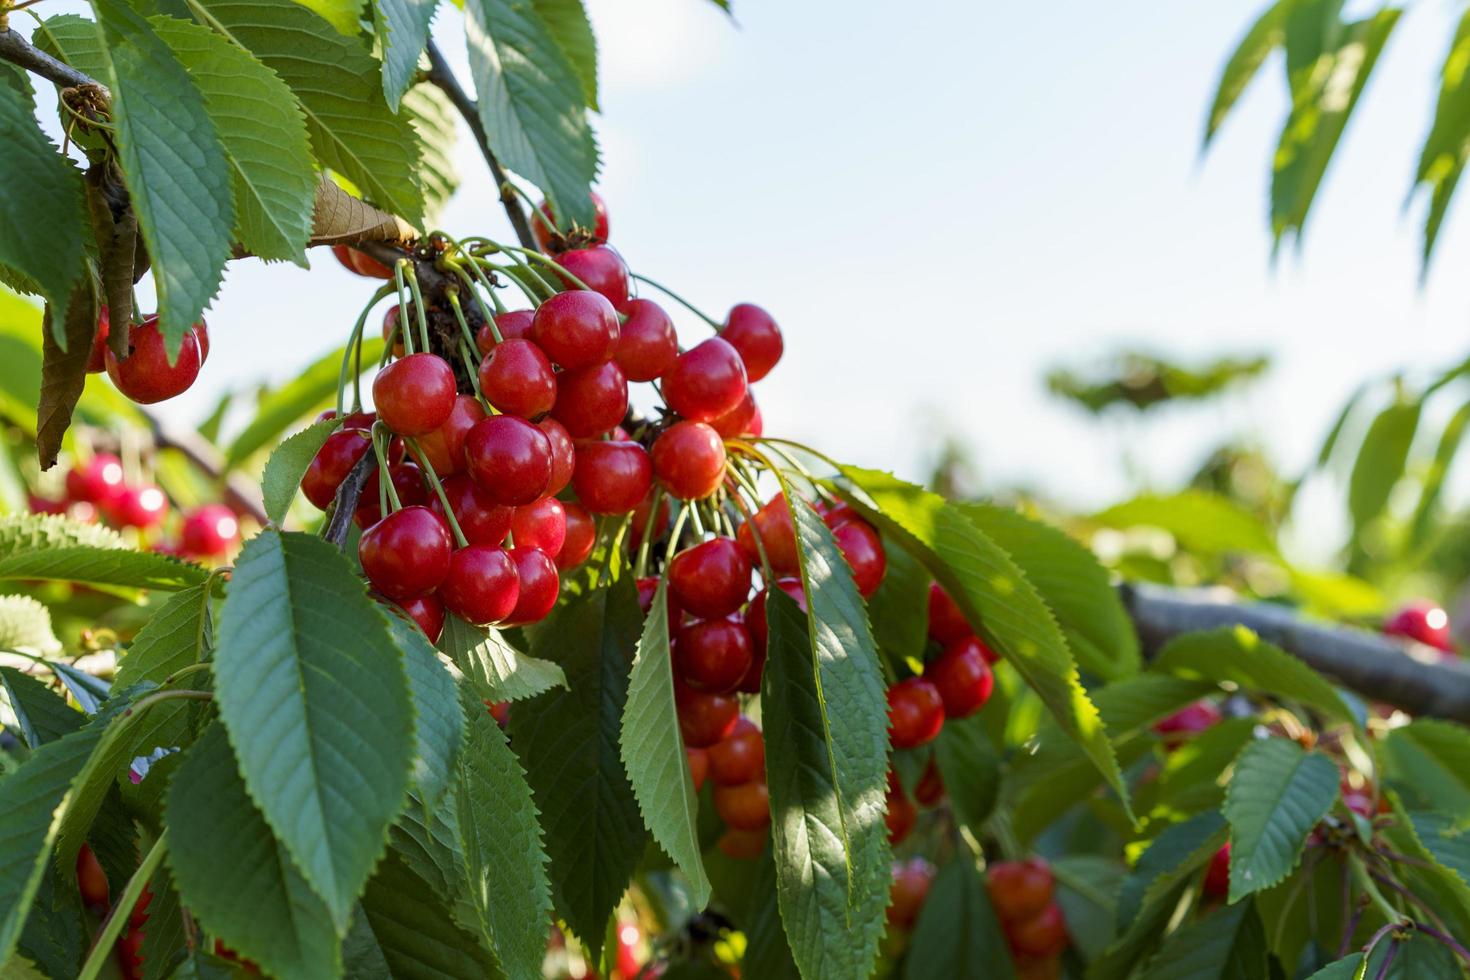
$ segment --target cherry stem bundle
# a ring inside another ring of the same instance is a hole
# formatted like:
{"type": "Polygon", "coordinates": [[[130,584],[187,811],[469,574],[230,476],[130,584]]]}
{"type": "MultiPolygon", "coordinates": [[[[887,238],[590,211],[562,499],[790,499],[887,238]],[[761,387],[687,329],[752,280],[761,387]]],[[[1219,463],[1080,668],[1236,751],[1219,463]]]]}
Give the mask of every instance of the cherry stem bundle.
{"type": "Polygon", "coordinates": [[[630,272],[630,277],[633,279],[653,287],[668,296],[706,322],[717,334],[723,331],[723,325],[710,317],[692,303],[662,284],[645,276],[630,272]]]}

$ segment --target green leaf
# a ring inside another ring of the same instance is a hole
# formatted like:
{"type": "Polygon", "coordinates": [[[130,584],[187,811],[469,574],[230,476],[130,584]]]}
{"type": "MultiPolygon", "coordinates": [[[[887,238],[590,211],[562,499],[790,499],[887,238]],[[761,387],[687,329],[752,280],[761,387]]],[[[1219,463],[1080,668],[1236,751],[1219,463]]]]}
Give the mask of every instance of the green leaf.
{"type": "Polygon", "coordinates": [[[150,880],[148,887],[153,897],[148,904],[149,928],[144,931],[140,954],[143,959],[143,980],[160,980],[171,972],[171,968],[186,952],[186,937],[178,894],[167,866],[159,866],[150,880]]]}
{"type": "Polygon", "coordinates": [[[416,747],[411,784],[428,807],[434,807],[451,784],[454,765],[461,748],[465,722],[465,716],[454,680],[421,630],[405,616],[394,614],[388,617],[392,637],[402,654],[414,707],[416,747]]]}
{"type": "MultiPolygon", "coordinates": [[[[1181,815],[1191,814],[1218,809],[1224,798],[1224,788],[1218,781],[1245,745],[1254,738],[1255,717],[1229,718],[1169,749],[1146,802],[1181,815]]],[[[1141,789],[1139,798],[1144,798],[1146,791],[1141,789]]]]}
{"type": "Polygon", "coordinates": [[[1057,617],[1080,667],[1107,681],[1139,672],[1141,665],[1138,640],[1131,621],[1107,573],[1090,551],[1063,531],[1011,510],[984,504],[961,504],[961,511],[1014,559],[1057,617]]]}
{"type": "Polygon", "coordinates": [[[0,595],[0,648],[21,651],[41,656],[59,655],[63,646],[54,633],[50,611],[41,603],[32,597],[24,595],[0,595]]]}
{"type": "Polygon", "coordinates": [[[1148,964],[1142,980],[1266,980],[1269,976],[1267,939],[1264,925],[1252,901],[1226,906],[1173,934],[1148,964]]]}
{"type": "Polygon", "coordinates": [[[1137,917],[1143,908],[1165,900],[1167,894],[1197,874],[1226,841],[1228,827],[1219,811],[1208,811],[1183,822],[1168,826],[1158,834],[1139,858],[1132,872],[1125,881],[1117,902],[1117,926],[1123,929],[1137,917]]]}
{"type": "MultiPolygon", "coordinates": [[[[545,851],[537,811],[526,776],[499,726],[483,711],[470,711],[468,742],[459,764],[457,802],[463,853],[471,897],[482,931],[492,939],[499,963],[512,980],[540,978],[551,902],[545,851]]],[[[474,707],[474,698],[468,698],[467,710],[474,707]]]]}
{"type": "Polygon", "coordinates": [[[1338,770],[1331,760],[1319,753],[1308,753],[1291,740],[1277,737],[1253,742],[1238,756],[1222,809],[1231,827],[1230,902],[1279,883],[1297,866],[1309,832],[1327,814],[1338,797],[1338,770]]]}
{"type": "Polygon", "coordinates": [[[38,25],[32,39],[35,46],[82,72],[100,81],[106,79],[110,72],[100,29],[96,22],[74,14],[61,14],[47,18],[38,25]]]}
{"type": "Polygon", "coordinates": [[[283,524],[303,478],[312,461],[325,442],[337,429],[340,420],[333,418],[311,425],[283,441],[270,453],[261,480],[266,514],[274,525],[279,526],[283,524]]]}
{"type": "Polygon", "coordinates": [[[236,213],[234,236],[251,253],[265,260],[289,260],[306,268],[305,245],[310,237],[317,180],[302,111],[291,91],[274,71],[209,29],[174,18],[154,17],[148,22],[178,57],[199,88],[230,165],[236,213]]]}
{"type": "Polygon", "coordinates": [[[1353,467],[1349,483],[1348,504],[1355,534],[1381,513],[1387,504],[1392,490],[1403,476],[1408,455],[1420,418],[1422,403],[1416,400],[1389,405],[1373,420],[1361,445],[1353,467]]]}
{"type": "Polygon", "coordinates": [[[1118,897],[1127,872],[1118,861],[1097,855],[1079,854],[1061,857],[1050,864],[1057,883],[1055,900],[1062,910],[1071,942],[1086,961],[1102,954],[1114,937],[1118,897]]]}
{"type": "Polygon", "coordinates": [[[688,876],[694,907],[702,908],[709,902],[710,884],[702,862],[696,821],[697,801],[675,709],[667,601],[667,576],[661,576],[635,655],[620,730],[621,756],[646,824],[654,839],[688,876]]]}
{"type": "Polygon", "coordinates": [[[215,673],[216,699],[251,794],[286,849],[327,904],[339,932],[345,933],[354,903],[384,847],[389,826],[403,806],[414,756],[414,711],[403,661],[382,611],[369,598],[345,557],[329,543],[308,535],[267,530],[246,544],[237,562],[221,615],[215,673]]]}
{"type": "Polygon", "coordinates": [[[1018,671],[1069,735],[1077,740],[1127,807],[1128,794],[1104,726],[1080,683],[1070,650],[1050,610],[1012,559],[959,511],[938,496],[881,472],[844,467],[843,475],[872,501],[872,506],[856,496],[849,499],[924,562],[988,640],[1018,671]]]}
{"type": "Polygon", "coordinates": [[[1430,202],[1424,226],[1423,257],[1426,266],[1431,255],[1447,210],[1465,166],[1467,151],[1466,138],[1470,130],[1470,78],[1465,70],[1470,63],[1470,13],[1459,21],[1441,70],[1441,84],[1432,125],[1422,147],[1415,179],[1417,188],[1426,187],[1430,190],[1430,202]]]}
{"type": "Polygon", "coordinates": [[[1361,730],[1361,722],[1332,685],[1304,663],[1241,625],[1181,635],[1172,640],[1160,651],[1151,667],[1153,671],[1187,679],[1199,679],[1233,686],[1262,696],[1305,705],[1336,721],[1351,724],[1361,730]]]}
{"type": "Polygon", "coordinates": [[[425,196],[427,221],[434,223],[442,215],[460,184],[460,177],[456,161],[460,117],[443,91],[431,84],[419,84],[410,88],[401,100],[400,113],[406,116],[420,138],[422,149],[418,163],[418,174],[425,196]]]}
{"type": "MultiPolygon", "coordinates": [[[[169,597],[136,634],[117,670],[116,683],[120,690],[144,683],[160,685],[176,672],[198,662],[204,657],[210,638],[206,616],[206,587],[202,585],[186,589],[169,597]]],[[[196,704],[188,701],[170,701],[156,704],[131,726],[128,737],[129,758],[148,754],[159,748],[184,744],[189,737],[196,704]]],[[[195,678],[183,678],[173,686],[187,689],[195,678]]],[[[131,796],[132,786],[124,780],[124,793],[131,796]]],[[[207,684],[207,677],[199,676],[198,683],[207,684]]]]}
{"type": "Polygon", "coordinates": [[[983,720],[978,715],[965,719],[948,719],[935,742],[936,759],[955,818],[978,839],[982,839],[984,824],[994,809],[1001,781],[1000,759],[986,732],[983,720]]]}
{"type": "Polygon", "coordinates": [[[1409,548],[1422,546],[1429,538],[1439,509],[1438,505],[1445,481],[1462,441],[1467,427],[1470,423],[1470,401],[1461,406],[1445,425],[1431,463],[1427,471],[1422,475],[1420,495],[1410,522],[1409,548]]]}
{"type": "Polygon", "coordinates": [[[1275,557],[1279,554],[1273,536],[1257,517],[1236,503],[1213,493],[1199,490],[1187,490],[1171,496],[1143,495],[1094,515],[1091,520],[1105,526],[1123,529],[1139,526],[1155,527],[1169,532],[1185,550],[1211,556],[1232,552],[1246,552],[1275,557]]]}
{"type": "Polygon", "coordinates": [[[1336,961],[1311,974],[1308,980],[1358,980],[1363,966],[1364,956],[1362,952],[1354,952],[1345,958],[1336,961]]]}
{"type": "Polygon", "coordinates": [[[599,167],[598,150],[586,117],[583,83],[532,0],[468,0],[466,31],[470,64],[478,96],[479,115],[491,143],[505,166],[543,189],[559,222],[573,222],[589,229],[595,224],[590,189],[599,167]]]}
{"type": "MultiPolygon", "coordinates": [[[[484,947],[477,936],[458,925],[448,911],[446,900],[395,851],[389,851],[369,882],[361,904],[391,977],[449,980],[480,980],[502,976],[490,951],[484,947]]],[[[505,895],[506,904],[517,904],[525,899],[519,895],[512,899],[505,895]]]]}
{"type": "Polygon", "coordinates": [[[1014,976],[1007,944],[979,874],[962,848],[959,855],[939,871],[924,902],[912,935],[909,952],[905,960],[904,975],[909,980],[928,980],[941,977],[957,980],[1008,980],[1014,976]]]}
{"type": "Polygon", "coordinates": [[[514,701],[535,697],[558,687],[567,688],[567,679],[562,667],[556,663],[520,653],[499,630],[483,630],[468,623],[451,613],[447,617],[437,645],[475,685],[482,698],[493,701],[514,701]]]}
{"type": "MultiPolygon", "coordinates": [[[[86,271],[83,238],[86,223],[82,180],[77,170],[43,133],[36,121],[34,100],[24,72],[7,64],[0,67],[0,145],[5,146],[6,177],[0,184],[0,226],[7,230],[0,238],[0,263],[31,278],[56,312],[55,323],[63,323],[74,285],[86,271]]],[[[58,332],[55,339],[66,349],[65,337],[58,332]]]]}
{"type": "Polygon", "coordinates": [[[229,163],[201,91],[184,65],[139,14],[120,0],[91,0],[105,37],[111,84],[113,122],[123,176],[150,261],[158,299],[159,326],[170,352],[177,352],[185,335],[217,293],[231,249],[236,210],[232,194],[229,163]]]}
{"type": "Polygon", "coordinates": [[[361,32],[362,4],[356,0],[293,0],[327,22],[340,34],[349,38],[354,38],[361,32]]]}
{"type": "Polygon", "coordinates": [[[204,581],[208,574],[199,566],[162,555],[132,551],[116,533],[99,525],[84,525],[53,515],[9,515],[0,518],[0,579],[50,579],[89,584],[177,590],[204,581]]]}
{"type": "Polygon", "coordinates": [[[395,112],[399,111],[401,100],[412,84],[430,34],[430,28],[439,0],[378,0],[373,5],[374,25],[382,53],[382,86],[387,105],[395,112]]]}
{"type": "Polygon", "coordinates": [[[95,714],[102,703],[109,695],[110,685],[104,680],[59,660],[48,661],[46,665],[64,685],[83,711],[88,714],[95,714]]]}
{"type": "Polygon", "coordinates": [[[618,740],[628,690],[629,674],[642,620],[632,580],[625,575],[608,587],[595,589],[559,607],[531,632],[532,652],[553,654],[565,671],[568,688],[543,693],[511,713],[510,728],[513,746],[523,762],[542,819],[557,910],[595,957],[600,951],[607,921],[626,888],[647,840],[637,801],[621,761],[618,740]]]}
{"type": "Polygon", "coordinates": [[[32,751],[79,728],[88,720],[82,713],[69,706],[63,698],[39,680],[13,667],[0,666],[0,686],[26,744],[32,751]]]}
{"type": "Polygon", "coordinates": [[[1454,819],[1448,814],[1428,812],[1411,812],[1410,817],[1414,832],[1426,850],[1440,866],[1457,876],[1470,888],[1470,833],[1456,828],[1454,819]]]}
{"type": "Polygon", "coordinates": [[[316,14],[289,0],[199,0],[199,6],[208,12],[210,25],[236,42],[277,73],[294,92],[304,110],[313,152],[318,163],[344,175],[374,204],[416,225],[423,221],[423,193],[414,174],[419,142],[407,119],[394,114],[386,102],[379,79],[381,67],[357,37],[342,36],[316,14]]]}
{"type": "Polygon", "coordinates": [[[1383,775],[1386,782],[1420,805],[1455,815],[1459,826],[1470,826],[1470,730],[1450,722],[1433,719],[1418,719],[1408,725],[1391,730],[1381,743],[1383,775]]]}
{"type": "Polygon", "coordinates": [[[1275,0],[1266,9],[1241,40],[1223,69],[1206,123],[1203,145],[1207,147],[1240,96],[1255,76],[1267,56],[1285,41],[1285,19],[1295,0],[1275,0]]]}
{"type": "Polygon", "coordinates": [[[534,8],[544,22],[581,83],[587,108],[598,110],[598,56],[596,40],[582,0],[533,0],[534,8]]]}
{"type": "Polygon", "coordinates": [[[312,890],[247,791],[222,725],[213,723],[186,753],[169,789],[166,806],[168,863],[183,901],[202,924],[243,957],[257,962],[267,974],[285,977],[334,976],[341,972],[338,931],[324,901],[312,890]]]}
{"type": "Polygon", "coordinates": [[[886,549],[887,567],[880,586],[868,600],[869,619],[874,637],[879,649],[894,663],[909,659],[922,660],[927,642],[927,605],[930,577],[922,565],[907,551],[901,548],[886,549]]]}

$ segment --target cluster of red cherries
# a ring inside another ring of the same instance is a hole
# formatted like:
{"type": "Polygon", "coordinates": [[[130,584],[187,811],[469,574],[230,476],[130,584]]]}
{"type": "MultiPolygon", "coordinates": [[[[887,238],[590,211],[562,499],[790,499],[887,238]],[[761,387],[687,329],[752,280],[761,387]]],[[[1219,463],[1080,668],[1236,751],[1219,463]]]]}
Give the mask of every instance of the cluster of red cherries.
{"type": "MultiPolygon", "coordinates": [[[[160,487],[147,481],[128,481],[122,460],[112,453],[95,453],[86,460],[74,463],[65,476],[65,495],[56,499],[31,495],[30,506],[33,513],[63,514],[74,520],[90,523],[102,520],[117,528],[133,528],[142,535],[156,535],[166,527],[171,511],[169,499],[160,487]]],[[[179,515],[176,537],[154,540],[154,550],[199,560],[213,561],[226,557],[239,541],[240,527],[237,513],[225,504],[209,502],[179,515]]]]}
{"type": "Polygon", "coordinates": [[[888,690],[890,738],[895,749],[913,748],[931,742],[940,732],[946,719],[960,719],[970,716],[983,707],[992,693],[994,681],[991,665],[998,659],[997,654],[977,636],[962,611],[940,583],[932,582],[928,599],[928,637],[943,647],[940,655],[925,665],[922,674],[898,682],[888,690]]]}
{"type": "Polygon", "coordinates": [[[108,308],[104,305],[100,310],[97,330],[86,368],[87,373],[107,373],[119,390],[133,401],[142,404],[156,403],[179,395],[194,384],[209,352],[209,338],[206,324],[201,320],[185,335],[176,358],[170,361],[156,314],[151,314],[129,327],[129,354],[120,361],[109,346],[110,323],[108,308]]]}
{"type": "MultiPolygon", "coordinates": [[[[116,942],[116,958],[119,971],[124,980],[141,980],[143,973],[143,958],[141,954],[145,925],[149,917],[147,910],[153,896],[146,885],[130,913],[126,929],[116,942]]],[[[94,852],[84,843],[78,853],[76,863],[76,877],[83,904],[95,915],[105,918],[110,908],[110,889],[106,875],[94,852]]]]}

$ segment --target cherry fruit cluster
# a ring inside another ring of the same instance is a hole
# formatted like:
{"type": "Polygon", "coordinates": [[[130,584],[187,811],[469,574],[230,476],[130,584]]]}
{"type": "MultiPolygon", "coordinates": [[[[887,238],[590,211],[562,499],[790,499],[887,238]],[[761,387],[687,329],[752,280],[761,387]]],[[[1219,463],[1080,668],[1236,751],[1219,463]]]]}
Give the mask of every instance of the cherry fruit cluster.
{"type": "Polygon", "coordinates": [[[890,739],[896,749],[912,748],[929,743],[939,734],[946,718],[955,719],[968,717],[984,706],[992,693],[994,681],[991,666],[998,657],[976,634],[961,610],[942,585],[935,581],[929,588],[929,638],[942,646],[940,655],[926,664],[922,674],[897,682],[888,692],[890,739]]]}

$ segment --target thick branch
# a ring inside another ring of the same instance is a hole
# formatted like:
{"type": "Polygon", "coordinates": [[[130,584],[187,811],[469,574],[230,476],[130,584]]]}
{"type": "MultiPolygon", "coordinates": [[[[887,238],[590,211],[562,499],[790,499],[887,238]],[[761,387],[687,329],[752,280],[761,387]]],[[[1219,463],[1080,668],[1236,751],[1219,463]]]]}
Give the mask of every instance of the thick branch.
{"type": "Polygon", "coordinates": [[[444,92],[470,127],[500,193],[502,203],[521,246],[527,248],[535,248],[536,244],[526,215],[517,196],[509,187],[507,175],[491,148],[475,101],[471,99],[462,87],[436,44],[431,39],[427,46],[430,65],[428,80],[444,92]]]}
{"type": "Polygon", "coordinates": [[[97,81],[37,49],[12,28],[0,29],[0,59],[17,65],[62,87],[77,87],[88,85],[103,87],[97,81]]]}
{"type": "Polygon", "coordinates": [[[1227,589],[1175,589],[1140,583],[1120,585],[1120,594],[1133,619],[1146,653],[1152,655],[1171,639],[1187,632],[1243,625],[1364,698],[1391,704],[1412,714],[1446,718],[1470,725],[1470,666],[1460,663],[1444,663],[1434,649],[1353,628],[1314,623],[1301,619],[1290,608],[1266,603],[1242,603],[1227,589]]]}

